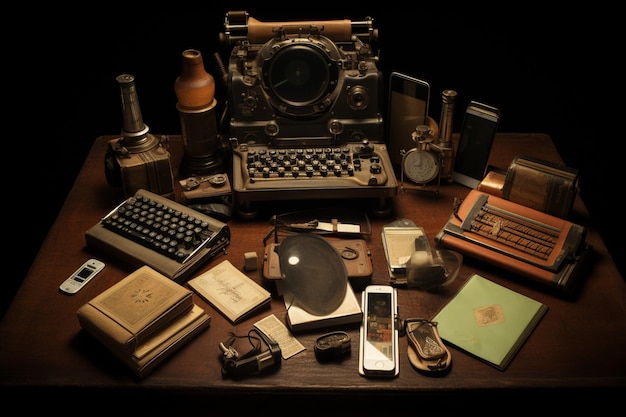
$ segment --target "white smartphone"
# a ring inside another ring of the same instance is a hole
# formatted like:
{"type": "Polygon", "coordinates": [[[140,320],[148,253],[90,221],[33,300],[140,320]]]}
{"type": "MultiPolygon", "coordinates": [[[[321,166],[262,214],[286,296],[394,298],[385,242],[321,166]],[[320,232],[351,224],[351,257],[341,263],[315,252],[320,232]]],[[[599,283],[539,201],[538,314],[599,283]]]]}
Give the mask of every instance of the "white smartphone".
{"type": "Polygon", "coordinates": [[[466,110],[456,151],[452,174],[452,180],[474,190],[485,177],[492,145],[497,131],[500,117],[500,110],[495,107],[475,101],[471,101],[466,110]]]}
{"type": "Polygon", "coordinates": [[[398,356],[398,331],[396,327],[397,309],[397,292],[394,287],[387,285],[368,285],[362,294],[363,319],[360,330],[359,373],[364,376],[383,377],[393,377],[399,375],[398,356]]]}
{"type": "Polygon", "coordinates": [[[389,90],[387,119],[385,119],[388,150],[391,162],[399,169],[402,162],[402,150],[408,151],[416,146],[412,138],[412,134],[418,125],[424,124],[429,111],[430,87],[429,82],[398,72],[391,72],[389,80],[389,90]]]}
{"type": "Polygon", "coordinates": [[[59,287],[60,291],[66,294],[73,294],[77,292],[93,278],[98,273],[105,267],[104,262],[96,259],[89,259],[63,282],[59,287]]]}

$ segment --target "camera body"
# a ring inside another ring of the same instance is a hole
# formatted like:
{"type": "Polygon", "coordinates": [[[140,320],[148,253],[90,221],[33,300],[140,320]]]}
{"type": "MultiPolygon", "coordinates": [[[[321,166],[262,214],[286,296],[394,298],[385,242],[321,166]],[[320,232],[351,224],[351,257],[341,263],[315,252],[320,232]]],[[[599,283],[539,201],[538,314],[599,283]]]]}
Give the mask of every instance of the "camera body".
{"type": "Polygon", "coordinates": [[[165,196],[173,195],[173,178],[170,154],[165,145],[165,138],[158,138],[148,133],[137,145],[133,146],[134,142],[129,141],[129,137],[125,136],[109,141],[105,157],[105,174],[108,184],[112,187],[122,189],[125,196],[129,197],[135,194],[137,190],[144,189],[165,196]]]}
{"type": "Polygon", "coordinates": [[[290,34],[281,26],[275,31],[275,35],[265,43],[250,43],[247,39],[239,40],[232,50],[229,60],[228,79],[230,122],[230,136],[240,143],[263,144],[274,147],[326,145],[360,141],[366,138],[373,142],[383,141],[383,124],[381,112],[383,84],[382,76],[376,65],[379,58],[373,54],[371,45],[354,36],[348,41],[336,42],[322,33],[315,24],[290,34]]]}
{"type": "Polygon", "coordinates": [[[138,98],[134,76],[130,74],[121,74],[115,78],[119,85],[122,105],[123,125],[121,136],[109,141],[104,161],[105,173],[108,184],[112,187],[123,189],[125,197],[131,197],[138,189],[144,189],[160,195],[173,195],[173,172],[170,159],[170,154],[166,146],[168,139],[165,135],[159,138],[150,133],[149,126],[144,123],[138,98]]]}

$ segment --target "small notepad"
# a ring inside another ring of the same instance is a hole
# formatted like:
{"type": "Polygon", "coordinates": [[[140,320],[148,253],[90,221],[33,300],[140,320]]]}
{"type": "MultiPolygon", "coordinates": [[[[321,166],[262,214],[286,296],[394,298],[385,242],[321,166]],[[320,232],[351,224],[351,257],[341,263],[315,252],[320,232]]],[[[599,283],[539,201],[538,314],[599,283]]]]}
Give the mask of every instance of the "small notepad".
{"type": "Polygon", "coordinates": [[[437,322],[440,335],[445,341],[501,370],[505,369],[549,309],[547,305],[489,280],[475,273],[451,300],[433,317],[432,321],[437,322]]]}
{"type": "Polygon", "coordinates": [[[261,309],[268,307],[271,301],[271,293],[234,266],[227,259],[207,271],[188,281],[189,287],[226,317],[233,323],[237,323],[255,314],[261,309]]]}

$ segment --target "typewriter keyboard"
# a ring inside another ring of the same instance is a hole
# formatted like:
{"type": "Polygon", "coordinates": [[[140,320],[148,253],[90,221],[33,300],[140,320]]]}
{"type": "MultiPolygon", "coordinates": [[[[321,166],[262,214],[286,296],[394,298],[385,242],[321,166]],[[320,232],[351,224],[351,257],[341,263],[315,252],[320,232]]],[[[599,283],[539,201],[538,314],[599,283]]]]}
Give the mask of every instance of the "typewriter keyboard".
{"type": "Polygon", "coordinates": [[[170,206],[165,198],[158,201],[148,193],[138,193],[124,201],[104,218],[101,223],[103,227],[123,236],[179,262],[184,263],[203,247],[218,233],[211,229],[208,222],[196,217],[191,209],[183,210],[170,206]]]}
{"type": "Polygon", "coordinates": [[[325,147],[273,148],[262,145],[239,145],[234,151],[233,177],[235,197],[239,200],[277,200],[324,198],[383,198],[392,197],[397,194],[397,183],[385,144],[364,141],[325,147]]]}
{"type": "Polygon", "coordinates": [[[471,231],[480,235],[497,241],[525,252],[541,259],[545,260],[549,258],[558,241],[560,230],[555,230],[537,225],[511,215],[485,204],[478,212],[471,224],[471,231]]]}

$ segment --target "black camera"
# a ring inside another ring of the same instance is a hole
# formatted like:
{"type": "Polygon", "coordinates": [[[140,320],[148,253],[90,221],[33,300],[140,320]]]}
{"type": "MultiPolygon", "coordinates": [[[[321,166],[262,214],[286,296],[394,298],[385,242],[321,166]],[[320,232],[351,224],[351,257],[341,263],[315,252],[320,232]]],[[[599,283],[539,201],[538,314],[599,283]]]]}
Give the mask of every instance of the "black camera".
{"type": "Polygon", "coordinates": [[[378,61],[369,42],[378,35],[372,28],[372,18],[361,22],[343,21],[263,23],[251,18],[244,12],[230,12],[227,16],[225,38],[234,45],[229,59],[228,72],[228,85],[230,120],[230,136],[241,143],[285,147],[358,142],[366,138],[373,142],[383,140],[383,123],[381,114],[383,83],[382,76],[376,65],[378,61]]]}
{"type": "Polygon", "coordinates": [[[219,346],[222,353],[221,357],[222,367],[222,376],[235,378],[266,373],[277,369],[281,365],[282,353],[279,344],[264,333],[256,329],[253,329],[248,332],[247,339],[253,347],[250,351],[240,356],[238,351],[231,346],[237,337],[243,337],[231,333],[231,336],[226,343],[220,342],[219,346]]]}

